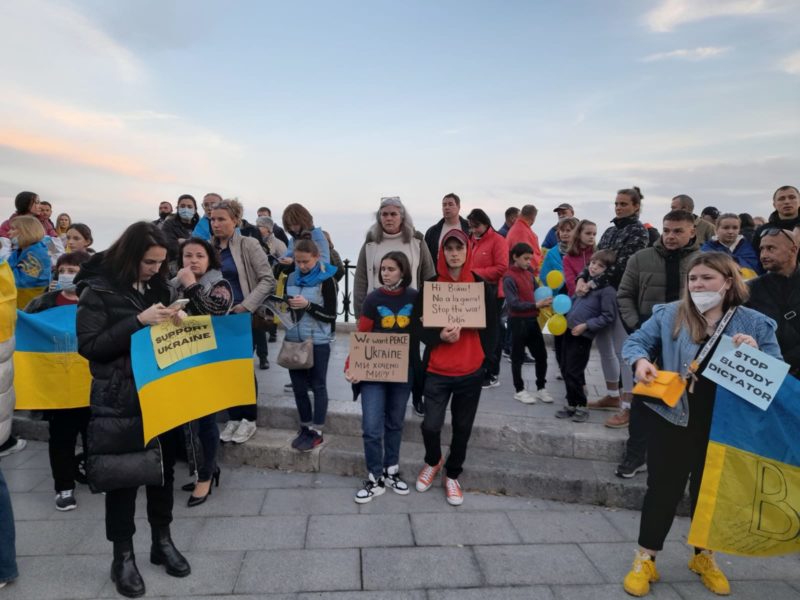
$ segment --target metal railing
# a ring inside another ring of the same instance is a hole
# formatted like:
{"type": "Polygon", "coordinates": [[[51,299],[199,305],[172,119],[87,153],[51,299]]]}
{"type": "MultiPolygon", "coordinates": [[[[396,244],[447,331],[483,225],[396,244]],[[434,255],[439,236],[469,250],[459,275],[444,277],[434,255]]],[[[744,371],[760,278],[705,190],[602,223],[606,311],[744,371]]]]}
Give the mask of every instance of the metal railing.
{"type": "Polygon", "coordinates": [[[351,275],[350,271],[355,269],[357,265],[351,264],[350,259],[344,259],[343,262],[345,269],[345,275],[343,279],[344,284],[344,288],[342,292],[342,309],[338,314],[343,316],[345,322],[349,322],[350,315],[356,316],[354,312],[351,308],[352,303],[351,294],[352,290],[351,289],[350,279],[351,275]]]}

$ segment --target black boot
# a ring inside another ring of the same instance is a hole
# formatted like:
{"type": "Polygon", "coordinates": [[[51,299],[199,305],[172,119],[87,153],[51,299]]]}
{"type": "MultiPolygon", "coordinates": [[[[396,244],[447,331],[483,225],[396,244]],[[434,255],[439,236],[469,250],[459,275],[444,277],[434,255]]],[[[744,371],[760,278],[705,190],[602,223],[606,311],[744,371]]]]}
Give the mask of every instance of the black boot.
{"type": "Polygon", "coordinates": [[[152,564],[159,565],[164,565],[168,574],[175,577],[187,577],[191,572],[191,568],[188,562],[178,550],[171,539],[169,527],[166,526],[162,527],[152,527],[152,542],[150,559],[152,564]]]}
{"type": "Polygon", "coordinates": [[[120,542],[114,542],[113,547],[113,552],[114,556],[111,568],[111,580],[115,583],[117,592],[125,597],[134,598],[145,595],[145,585],[136,565],[132,540],[127,540],[120,542]]]}

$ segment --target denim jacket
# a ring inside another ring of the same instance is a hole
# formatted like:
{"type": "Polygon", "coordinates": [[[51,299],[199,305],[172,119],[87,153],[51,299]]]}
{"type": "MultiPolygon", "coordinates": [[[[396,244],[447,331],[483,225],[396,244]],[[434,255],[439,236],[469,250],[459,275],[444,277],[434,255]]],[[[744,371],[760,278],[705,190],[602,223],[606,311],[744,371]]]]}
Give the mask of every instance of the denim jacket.
{"type": "MultiPolygon", "coordinates": [[[[652,361],[655,356],[661,356],[659,367],[664,370],[677,372],[685,376],[691,363],[699,352],[701,345],[693,342],[686,328],[681,328],[677,339],[673,339],[673,328],[680,301],[655,306],[651,317],[623,343],[622,355],[625,362],[632,366],[642,357],[652,361]]],[[[762,351],[782,361],[782,356],[776,337],[777,326],[774,320],[754,310],[739,306],[723,332],[731,337],[738,333],[743,333],[753,337],[762,351]]],[[[646,403],[649,407],[671,423],[684,427],[688,425],[689,417],[688,399],[685,391],[678,403],[673,409],[664,404],[646,403]]]]}

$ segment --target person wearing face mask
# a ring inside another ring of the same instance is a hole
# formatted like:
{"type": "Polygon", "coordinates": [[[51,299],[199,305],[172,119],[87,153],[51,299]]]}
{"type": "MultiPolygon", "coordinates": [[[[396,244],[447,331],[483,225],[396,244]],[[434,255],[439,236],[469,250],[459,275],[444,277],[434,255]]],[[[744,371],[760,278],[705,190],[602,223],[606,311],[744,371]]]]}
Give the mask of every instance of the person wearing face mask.
{"type": "MultiPolygon", "coordinates": [[[[661,237],[653,246],[637,253],[629,259],[618,289],[617,299],[621,316],[626,328],[631,331],[638,329],[651,315],[655,305],[678,300],[682,293],[691,256],[698,250],[695,238],[694,216],[690,212],[677,210],[664,215],[661,237]]],[[[628,410],[623,409],[625,420],[629,425],[629,435],[623,459],[615,472],[619,477],[630,478],[646,468],[647,433],[642,415],[645,410],[641,402],[634,401],[628,410]]],[[[602,409],[608,408],[612,403],[601,400],[589,404],[589,408],[602,409]]],[[[605,424],[612,426],[620,419],[615,414],[605,424]]]]}
{"type": "MultiPolygon", "coordinates": [[[[75,475],[78,467],[75,452],[76,439],[80,435],[84,449],[87,445],[87,430],[90,414],[89,407],[45,411],[45,418],[49,424],[48,451],[56,495],[55,500],[56,510],[67,511],[77,508],[77,501],[74,494],[75,488],[75,475]]],[[[27,313],[36,313],[62,306],[75,305],[78,301],[74,280],[80,269],[80,265],[90,259],[90,254],[80,250],[61,255],[56,264],[56,271],[58,278],[55,284],[55,289],[33,299],[23,310],[27,313]]]]}
{"type": "Polygon", "coordinates": [[[751,243],[740,234],[741,220],[739,216],[733,213],[723,213],[716,219],[716,234],[701,246],[701,251],[718,251],[730,254],[740,267],[749,271],[744,279],[749,279],[763,273],[763,269],[756,253],[751,243]]]}
{"type": "Polygon", "coordinates": [[[161,226],[168,243],[168,259],[171,265],[171,271],[175,272],[174,266],[177,261],[179,253],[179,246],[186,240],[192,237],[192,233],[197,225],[199,220],[195,198],[188,194],[183,194],[178,198],[177,207],[177,213],[169,216],[161,226]]]}
{"type": "MultiPolygon", "coordinates": [[[[678,373],[689,380],[689,384],[675,407],[661,403],[647,403],[643,413],[647,423],[647,490],[642,507],[638,543],[632,569],[625,578],[623,584],[625,591],[634,596],[644,596],[649,592],[650,584],[659,580],[655,559],[670,529],[678,505],[683,498],[688,479],[692,514],[695,510],[703,473],[717,385],[704,376],[704,371],[723,334],[731,337],[735,346],[748,345],[781,360],[781,354],[776,337],[776,323],[768,317],[743,305],[748,299],[748,289],[741,277],[738,266],[728,255],[717,252],[695,253],[688,261],[687,274],[682,277],[685,290],[680,300],[655,306],[652,315],[623,345],[623,359],[635,369],[637,381],[651,382],[657,374],[656,359],[661,369],[678,373]]],[[[730,586],[710,551],[696,547],[688,563],[689,569],[701,576],[702,583],[715,594],[730,594],[730,586]]]]}

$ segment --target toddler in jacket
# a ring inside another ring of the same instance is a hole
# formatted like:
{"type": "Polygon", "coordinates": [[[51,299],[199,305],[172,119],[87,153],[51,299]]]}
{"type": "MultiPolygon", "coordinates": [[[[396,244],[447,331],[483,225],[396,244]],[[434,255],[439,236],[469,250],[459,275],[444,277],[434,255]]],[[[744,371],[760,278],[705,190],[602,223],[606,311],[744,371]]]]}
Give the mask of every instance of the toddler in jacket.
{"type": "Polygon", "coordinates": [[[618,309],[615,289],[607,284],[601,285],[601,275],[614,263],[616,256],[614,252],[609,250],[599,250],[592,255],[588,267],[589,276],[596,282],[597,286],[590,290],[586,295],[574,297],[572,306],[567,315],[568,330],[563,334],[562,353],[562,366],[568,405],[556,412],[555,417],[563,419],[570,419],[575,422],[584,422],[588,421],[587,400],[584,388],[584,372],[588,363],[593,339],[601,330],[616,322],[618,309]]]}

